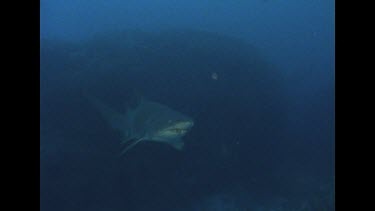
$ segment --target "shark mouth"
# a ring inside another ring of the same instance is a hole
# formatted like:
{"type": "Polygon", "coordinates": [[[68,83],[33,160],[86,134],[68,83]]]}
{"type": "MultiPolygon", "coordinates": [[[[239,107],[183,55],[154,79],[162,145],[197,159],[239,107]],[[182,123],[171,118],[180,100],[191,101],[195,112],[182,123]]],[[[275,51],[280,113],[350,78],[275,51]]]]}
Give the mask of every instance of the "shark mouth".
{"type": "Polygon", "coordinates": [[[183,121],[185,122],[178,122],[169,127],[165,128],[158,132],[158,136],[168,137],[177,136],[182,136],[186,134],[190,129],[193,125],[193,122],[187,121],[183,121]]]}
{"type": "Polygon", "coordinates": [[[187,133],[188,129],[182,128],[172,128],[167,130],[173,133],[179,134],[183,134],[187,133]]]}

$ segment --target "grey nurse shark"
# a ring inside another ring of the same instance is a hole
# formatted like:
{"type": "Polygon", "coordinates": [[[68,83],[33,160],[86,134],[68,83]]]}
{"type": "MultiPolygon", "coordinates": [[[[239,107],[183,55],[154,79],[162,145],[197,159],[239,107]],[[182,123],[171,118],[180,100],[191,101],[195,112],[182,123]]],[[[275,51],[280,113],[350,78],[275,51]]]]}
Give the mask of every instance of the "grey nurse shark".
{"type": "Polygon", "coordinates": [[[130,108],[124,113],[120,113],[96,98],[92,97],[88,97],[96,109],[100,112],[102,116],[109,124],[112,128],[120,131],[122,135],[122,144],[128,144],[122,151],[121,155],[125,153],[137,144],[141,142],[149,141],[163,143],[167,144],[178,150],[182,150],[184,143],[182,138],[191,128],[194,124],[193,119],[164,105],[141,98],[135,108],[130,108]]]}

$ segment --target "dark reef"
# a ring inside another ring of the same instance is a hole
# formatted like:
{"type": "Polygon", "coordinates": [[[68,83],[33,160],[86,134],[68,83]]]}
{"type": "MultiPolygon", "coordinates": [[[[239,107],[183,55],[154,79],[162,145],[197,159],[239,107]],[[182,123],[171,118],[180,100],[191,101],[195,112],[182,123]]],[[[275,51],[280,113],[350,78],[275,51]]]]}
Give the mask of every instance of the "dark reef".
{"type": "Polygon", "coordinates": [[[296,178],[304,178],[303,172],[313,173],[315,167],[309,168],[295,164],[293,154],[297,146],[293,137],[285,132],[286,111],[285,82],[276,68],[266,60],[254,46],[242,40],[211,32],[188,30],[165,31],[156,33],[135,30],[98,34],[90,39],[76,43],[41,39],[41,149],[41,210],[116,210],[122,206],[126,210],[175,210],[190,206],[198,200],[218,193],[234,191],[238,189],[255,194],[259,202],[275,195],[294,195],[307,188],[314,189],[315,185],[299,187],[296,178]],[[136,93],[169,106],[193,117],[196,123],[191,132],[185,138],[187,147],[181,153],[165,146],[149,143],[141,144],[124,158],[117,158],[120,147],[120,135],[111,130],[82,96],[82,91],[87,91],[123,111],[136,93]],[[212,73],[217,73],[217,80],[213,80],[212,73]]]}

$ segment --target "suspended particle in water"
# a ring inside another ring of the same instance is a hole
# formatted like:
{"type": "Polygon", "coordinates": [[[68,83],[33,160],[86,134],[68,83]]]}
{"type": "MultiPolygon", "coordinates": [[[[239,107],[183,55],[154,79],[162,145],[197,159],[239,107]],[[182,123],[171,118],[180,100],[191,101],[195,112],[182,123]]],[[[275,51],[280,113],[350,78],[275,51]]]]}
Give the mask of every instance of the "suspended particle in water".
{"type": "Polygon", "coordinates": [[[211,78],[214,80],[218,80],[218,74],[215,72],[214,71],[211,75],[211,78]]]}

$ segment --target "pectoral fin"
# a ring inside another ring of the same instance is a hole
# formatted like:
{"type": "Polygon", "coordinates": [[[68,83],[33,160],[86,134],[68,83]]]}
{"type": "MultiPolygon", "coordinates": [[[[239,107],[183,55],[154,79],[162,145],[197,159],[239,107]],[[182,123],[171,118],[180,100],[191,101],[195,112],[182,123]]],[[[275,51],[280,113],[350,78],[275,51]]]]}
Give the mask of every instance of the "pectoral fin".
{"type": "MultiPolygon", "coordinates": [[[[141,141],[144,139],[141,138],[136,140],[135,141],[124,148],[121,153],[120,156],[124,155],[126,152],[132,148],[141,141]]],[[[131,141],[129,140],[128,140],[123,143],[125,143],[131,141]]]]}

